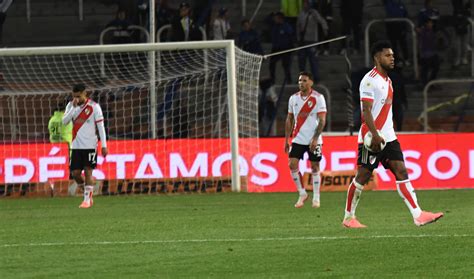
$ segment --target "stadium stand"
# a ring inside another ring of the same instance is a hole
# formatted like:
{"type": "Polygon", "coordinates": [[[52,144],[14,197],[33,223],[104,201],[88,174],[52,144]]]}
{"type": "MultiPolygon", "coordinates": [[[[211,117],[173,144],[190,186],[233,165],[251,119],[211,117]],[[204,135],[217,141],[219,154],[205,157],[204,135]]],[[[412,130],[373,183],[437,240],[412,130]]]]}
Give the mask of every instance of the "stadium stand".
{"type": "MultiPolygon", "coordinates": [[[[109,4],[114,1],[87,1],[84,5],[84,18],[80,21],[77,1],[73,0],[62,1],[58,0],[36,0],[31,3],[31,21],[28,22],[26,14],[26,3],[22,1],[15,1],[8,12],[8,17],[4,27],[4,43],[9,47],[27,46],[97,44],[99,35],[108,22],[113,19],[117,6],[109,4]]],[[[321,81],[331,92],[334,108],[346,107],[345,75],[344,71],[346,66],[343,56],[337,55],[339,43],[332,43],[330,47],[331,55],[319,57],[321,81]]],[[[448,25],[452,10],[451,0],[440,0],[435,3],[441,14],[439,38],[440,44],[439,48],[444,61],[438,74],[439,78],[470,77],[470,67],[464,65],[454,68],[449,58],[453,55],[454,48],[448,44],[452,39],[453,29],[448,25]]],[[[422,89],[417,81],[408,79],[406,87],[409,105],[405,113],[405,121],[404,130],[412,131],[421,129],[416,119],[422,109],[422,89]]],[[[280,1],[264,1],[253,23],[254,28],[261,33],[265,29],[267,16],[272,12],[280,10],[280,1]]],[[[242,16],[241,1],[224,0],[214,5],[215,10],[222,6],[229,10],[229,19],[232,25],[238,32],[242,16]]],[[[381,18],[385,13],[383,2],[378,0],[365,0],[364,4],[363,27],[371,20],[381,18]]],[[[296,85],[290,85],[285,88],[283,96],[278,109],[277,129],[279,136],[283,133],[287,102],[289,95],[297,90],[296,85]]],[[[347,116],[345,110],[332,110],[332,131],[342,131],[347,129],[347,116]]],[[[407,8],[409,18],[416,24],[417,13],[423,6],[423,1],[408,0],[404,2],[407,8]]],[[[340,1],[336,0],[333,4],[333,14],[334,18],[333,29],[337,35],[341,29],[341,20],[339,11],[340,1]]],[[[349,55],[354,70],[364,66],[364,60],[363,53],[349,55]]],[[[371,40],[383,39],[379,34],[384,34],[384,24],[378,24],[371,32],[371,40]]],[[[247,17],[251,16],[259,1],[247,1],[247,17]]],[[[276,91],[279,92],[283,77],[281,70],[277,67],[276,91]]],[[[293,55],[291,73],[298,73],[297,56],[293,55]]],[[[268,76],[268,60],[262,64],[262,77],[268,76]]],[[[270,53],[271,45],[263,38],[264,53],[270,53]]],[[[458,92],[454,90],[443,94],[453,97],[458,96],[458,92]]],[[[404,72],[406,76],[412,76],[411,70],[410,66],[404,72]]],[[[448,126],[442,123],[445,118],[440,118],[439,126],[448,126]]],[[[460,125],[465,129],[470,130],[468,125],[460,125]]],[[[444,101],[440,99],[431,101],[437,103],[444,101]]],[[[468,116],[473,108],[468,107],[468,116]]],[[[434,91],[444,90],[441,88],[434,88],[434,91]]],[[[196,1],[188,1],[192,4],[196,1]]],[[[442,94],[432,94],[438,96],[442,94]]]]}

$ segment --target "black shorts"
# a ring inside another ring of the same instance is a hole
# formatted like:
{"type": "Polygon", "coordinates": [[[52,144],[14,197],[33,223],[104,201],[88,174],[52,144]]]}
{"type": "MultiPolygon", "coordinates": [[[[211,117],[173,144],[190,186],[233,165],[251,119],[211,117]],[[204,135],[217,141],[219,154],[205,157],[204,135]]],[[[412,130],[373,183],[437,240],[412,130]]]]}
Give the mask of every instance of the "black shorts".
{"type": "Polygon", "coordinates": [[[289,157],[292,158],[303,159],[303,156],[305,152],[307,152],[309,156],[309,161],[316,162],[317,162],[321,161],[322,157],[322,145],[318,144],[314,153],[309,151],[309,145],[302,145],[294,143],[292,143],[289,154],[289,157]]]}
{"type": "Polygon", "coordinates": [[[95,169],[97,161],[97,151],[94,149],[72,149],[70,160],[70,169],[71,171],[76,170],[84,170],[85,167],[89,167],[93,169],[95,169]]]}
{"type": "Polygon", "coordinates": [[[400,145],[398,141],[399,140],[395,140],[387,143],[385,147],[381,152],[375,153],[368,151],[363,144],[358,144],[358,155],[357,164],[366,168],[372,171],[377,168],[380,162],[381,162],[385,169],[389,169],[389,161],[404,161],[403,153],[402,153],[400,145]]]}

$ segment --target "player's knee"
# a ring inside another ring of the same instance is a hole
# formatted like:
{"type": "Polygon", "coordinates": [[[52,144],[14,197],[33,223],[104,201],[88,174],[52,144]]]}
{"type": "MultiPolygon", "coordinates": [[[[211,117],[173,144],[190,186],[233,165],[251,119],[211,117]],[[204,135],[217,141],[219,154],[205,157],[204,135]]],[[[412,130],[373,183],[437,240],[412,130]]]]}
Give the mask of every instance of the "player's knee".
{"type": "Polygon", "coordinates": [[[408,178],[408,173],[406,169],[401,169],[403,170],[397,170],[394,175],[395,175],[395,176],[398,181],[407,180],[408,178]]]}
{"type": "Polygon", "coordinates": [[[289,165],[290,170],[295,171],[299,170],[298,169],[298,162],[299,161],[295,160],[290,159],[289,162],[288,167],[289,165]]]}
{"type": "Polygon", "coordinates": [[[370,171],[364,168],[359,168],[359,169],[355,178],[355,181],[361,185],[365,185],[370,179],[371,173],[370,171]]]}
{"type": "Polygon", "coordinates": [[[72,175],[72,176],[77,183],[81,183],[82,181],[81,173],[77,172],[74,172],[72,175]]]}
{"type": "Polygon", "coordinates": [[[320,169],[319,170],[319,166],[311,166],[311,169],[313,173],[319,173],[320,169]]]}

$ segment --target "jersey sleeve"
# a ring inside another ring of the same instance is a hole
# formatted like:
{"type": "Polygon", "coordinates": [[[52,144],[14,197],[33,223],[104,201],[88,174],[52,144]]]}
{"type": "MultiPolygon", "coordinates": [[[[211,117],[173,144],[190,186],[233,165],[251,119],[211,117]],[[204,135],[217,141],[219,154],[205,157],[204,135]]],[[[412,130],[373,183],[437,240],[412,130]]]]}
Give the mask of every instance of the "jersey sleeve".
{"type": "Polygon", "coordinates": [[[94,109],[94,119],[95,123],[96,123],[100,122],[104,120],[103,113],[101,108],[100,105],[96,104],[95,108],[94,109]]]}
{"type": "Polygon", "coordinates": [[[319,113],[317,114],[327,112],[327,108],[325,100],[324,95],[320,94],[318,97],[318,101],[317,110],[316,112],[319,113]]]}
{"type": "Polygon", "coordinates": [[[370,79],[366,78],[365,78],[361,81],[359,89],[360,93],[360,101],[365,101],[363,100],[372,101],[374,100],[374,93],[375,89],[374,84],[370,79]]]}
{"type": "Polygon", "coordinates": [[[291,96],[288,103],[288,113],[295,114],[293,110],[294,107],[293,102],[294,99],[293,96],[291,96]]]}

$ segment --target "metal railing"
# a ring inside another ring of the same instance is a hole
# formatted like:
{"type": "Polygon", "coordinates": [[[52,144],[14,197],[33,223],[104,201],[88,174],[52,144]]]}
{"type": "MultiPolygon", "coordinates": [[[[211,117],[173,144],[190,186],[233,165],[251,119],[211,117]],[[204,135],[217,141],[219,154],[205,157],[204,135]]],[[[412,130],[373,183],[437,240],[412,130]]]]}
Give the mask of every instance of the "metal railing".
{"type": "MultiPolygon", "coordinates": [[[[168,29],[171,29],[171,24],[168,24],[161,27],[161,28],[157,30],[156,35],[156,42],[160,42],[160,37],[163,32],[168,29]]],[[[205,29],[203,27],[199,27],[199,29],[202,34],[202,40],[207,40],[207,37],[205,29]]]]}
{"type": "MultiPolygon", "coordinates": [[[[146,37],[146,42],[150,41],[149,40],[150,35],[146,28],[136,25],[131,25],[124,31],[137,30],[138,30],[144,33],[146,37]]],[[[104,38],[107,33],[111,31],[115,31],[119,29],[119,28],[112,26],[105,28],[101,33],[99,39],[99,44],[102,45],[104,44],[104,38]]],[[[104,53],[100,53],[100,66],[101,76],[105,78],[105,57],[104,53]]]]}
{"type": "Polygon", "coordinates": [[[468,79],[443,79],[433,80],[429,82],[426,85],[423,90],[423,111],[421,115],[419,116],[423,118],[424,133],[428,132],[428,89],[432,86],[436,84],[455,83],[474,83],[474,79],[470,78],[468,79]]]}
{"type": "Polygon", "coordinates": [[[349,132],[352,137],[354,130],[354,108],[353,99],[352,82],[351,78],[352,68],[352,64],[347,54],[347,51],[344,52],[344,57],[346,64],[346,69],[345,80],[348,86],[346,90],[347,96],[346,94],[347,106],[347,116],[349,131],[349,132]]]}
{"type": "Polygon", "coordinates": [[[419,79],[418,61],[417,56],[418,56],[417,39],[415,28],[415,26],[412,21],[406,18],[390,18],[386,19],[376,19],[372,20],[366,25],[364,38],[365,40],[365,63],[366,67],[370,67],[370,59],[371,61],[369,42],[370,42],[369,33],[371,26],[375,23],[384,22],[382,23],[393,22],[406,22],[410,26],[412,39],[413,59],[414,72],[416,79],[419,79]]]}
{"type": "Polygon", "coordinates": [[[469,41],[471,48],[471,77],[474,77],[474,40],[474,20],[471,18],[469,17],[467,18],[470,23],[471,27],[470,34],[470,43],[469,41]]]}

